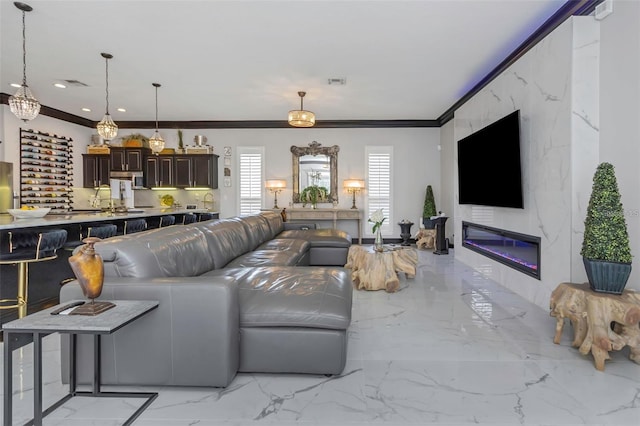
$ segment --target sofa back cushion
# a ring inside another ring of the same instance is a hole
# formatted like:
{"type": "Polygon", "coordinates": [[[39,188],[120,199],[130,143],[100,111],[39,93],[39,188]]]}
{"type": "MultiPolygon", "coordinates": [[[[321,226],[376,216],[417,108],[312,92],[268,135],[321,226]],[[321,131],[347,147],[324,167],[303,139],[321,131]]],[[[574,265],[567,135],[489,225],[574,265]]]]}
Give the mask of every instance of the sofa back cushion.
{"type": "Polygon", "coordinates": [[[265,211],[260,213],[267,221],[270,227],[272,235],[272,239],[274,237],[284,230],[284,227],[281,215],[278,213],[271,211],[265,211]]]}
{"type": "Polygon", "coordinates": [[[241,255],[252,250],[252,241],[247,231],[247,227],[238,220],[232,218],[230,219],[222,219],[215,221],[210,221],[202,222],[188,226],[197,228],[204,233],[207,243],[208,251],[213,259],[214,269],[219,269],[223,267],[232,260],[241,255]]]}
{"type": "Polygon", "coordinates": [[[214,268],[214,260],[207,246],[207,240],[203,232],[195,228],[187,226],[172,226],[119,237],[114,237],[96,244],[95,248],[97,253],[101,255],[104,263],[105,276],[136,277],[142,278],[198,276],[214,268]]]}
{"type": "Polygon", "coordinates": [[[241,223],[245,227],[250,246],[250,250],[255,250],[260,245],[274,237],[268,222],[265,217],[260,214],[253,214],[255,215],[250,215],[235,217],[230,219],[241,223]]]}

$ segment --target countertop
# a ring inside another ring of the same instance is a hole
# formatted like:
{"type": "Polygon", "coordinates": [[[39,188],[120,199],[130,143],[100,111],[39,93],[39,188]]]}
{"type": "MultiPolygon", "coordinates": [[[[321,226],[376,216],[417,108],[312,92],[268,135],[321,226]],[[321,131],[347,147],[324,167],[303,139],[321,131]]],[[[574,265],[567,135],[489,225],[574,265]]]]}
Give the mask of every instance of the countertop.
{"type": "Polygon", "coordinates": [[[203,213],[219,213],[206,210],[208,209],[164,208],[135,208],[131,211],[126,213],[119,213],[83,211],[75,211],[64,214],[48,214],[42,218],[26,219],[16,219],[9,214],[0,214],[0,230],[7,230],[23,228],[73,224],[74,223],[81,223],[120,220],[131,218],[150,217],[168,214],[203,213]]]}

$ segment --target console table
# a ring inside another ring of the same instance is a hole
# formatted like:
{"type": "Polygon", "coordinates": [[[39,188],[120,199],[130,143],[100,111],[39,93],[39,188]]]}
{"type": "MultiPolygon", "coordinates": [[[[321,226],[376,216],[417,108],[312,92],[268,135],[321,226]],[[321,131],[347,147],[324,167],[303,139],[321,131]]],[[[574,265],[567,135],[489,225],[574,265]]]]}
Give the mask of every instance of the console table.
{"type": "Polygon", "coordinates": [[[12,425],[12,399],[13,395],[12,382],[12,351],[33,341],[34,419],[26,424],[41,425],[43,418],[74,396],[107,397],[116,397],[129,398],[138,397],[145,398],[145,401],[123,425],[129,425],[145,410],[158,395],[156,392],[101,392],[101,353],[100,349],[101,335],[111,334],[159,306],[157,301],[138,301],[124,300],[112,302],[117,306],[96,316],[64,315],[52,315],[51,312],[61,307],[61,304],[2,325],[4,341],[4,425],[12,425]],[[55,332],[70,334],[70,362],[69,393],[44,411],[42,407],[42,338],[55,332]],[[78,334],[94,334],[94,366],[93,389],[89,392],[76,391],[75,363],[76,353],[76,338],[78,334]]]}
{"type": "Polygon", "coordinates": [[[287,208],[286,213],[289,220],[325,221],[332,221],[334,230],[337,228],[337,222],[340,220],[357,220],[358,240],[358,244],[362,244],[361,229],[362,211],[358,209],[345,209],[323,208],[312,209],[310,208],[287,208]]]}
{"type": "Polygon", "coordinates": [[[596,369],[604,371],[605,360],[610,359],[609,352],[613,350],[620,350],[627,345],[631,348],[629,358],[640,365],[640,293],[629,290],[625,290],[621,295],[594,292],[590,289],[588,284],[560,283],[552,293],[550,300],[551,316],[556,317],[557,322],[554,343],[559,344],[564,324],[565,317],[570,320],[574,333],[572,346],[578,347],[581,354],[586,355],[590,352],[593,356],[596,369]]]}

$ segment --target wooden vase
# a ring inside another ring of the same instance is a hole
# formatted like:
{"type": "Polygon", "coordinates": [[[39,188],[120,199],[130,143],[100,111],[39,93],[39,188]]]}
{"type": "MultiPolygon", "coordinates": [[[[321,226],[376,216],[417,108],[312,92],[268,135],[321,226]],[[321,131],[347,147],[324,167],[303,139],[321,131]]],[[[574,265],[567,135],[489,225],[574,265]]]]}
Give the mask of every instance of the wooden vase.
{"type": "Polygon", "coordinates": [[[94,315],[116,306],[111,302],[95,302],[94,298],[98,298],[101,295],[104,281],[104,266],[101,256],[95,252],[94,244],[102,239],[93,237],[89,237],[83,240],[85,244],[79,251],[68,259],[71,267],[85,296],[92,301],[71,312],[77,315],[94,315]]]}

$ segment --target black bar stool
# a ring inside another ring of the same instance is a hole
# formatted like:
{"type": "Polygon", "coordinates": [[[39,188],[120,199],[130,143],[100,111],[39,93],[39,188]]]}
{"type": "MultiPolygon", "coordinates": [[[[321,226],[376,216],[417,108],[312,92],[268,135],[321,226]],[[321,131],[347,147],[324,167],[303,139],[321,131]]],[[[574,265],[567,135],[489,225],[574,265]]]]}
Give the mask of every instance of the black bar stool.
{"type": "Polygon", "coordinates": [[[199,216],[198,221],[201,222],[211,220],[213,219],[213,214],[211,213],[201,213],[199,216]]]}
{"type": "Polygon", "coordinates": [[[0,300],[0,309],[18,309],[18,317],[21,318],[27,315],[28,289],[28,264],[35,262],[39,262],[52,260],[57,258],[57,250],[63,247],[66,241],[67,235],[67,231],[62,229],[53,229],[55,230],[39,231],[18,230],[8,232],[8,252],[0,252],[0,264],[18,264],[18,286],[16,299],[4,299],[0,300]]]}
{"type": "Polygon", "coordinates": [[[80,238],[78,241],[69,241],[65,244],[64,249],[73,251],[77,247],[83,244],[82,239],[89,237],[95,237],[99,238],[104,239],[117,235],[117,226],[114,224],[90,224],[88,225],[83,225],[81,229],[80,238]]]}
{"type": "Polygon", "coordinates": [[[147,229],[147,221],[143,218],[138,218],[136,219],[124,220],[124,225],[123,234],[130,234],[139,232],[143,231],[147,229]]]}
{"type": "Polygon", "coordinates": [[[194,223],[197,221],[197,218],[195,214],[193,213],[186,213],[185,215],[184,213],[183,222],[181,222],[185,225],[189,224],[194,223]]]}

